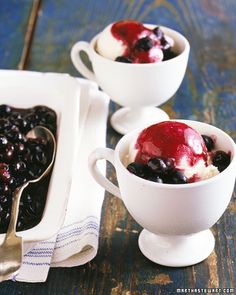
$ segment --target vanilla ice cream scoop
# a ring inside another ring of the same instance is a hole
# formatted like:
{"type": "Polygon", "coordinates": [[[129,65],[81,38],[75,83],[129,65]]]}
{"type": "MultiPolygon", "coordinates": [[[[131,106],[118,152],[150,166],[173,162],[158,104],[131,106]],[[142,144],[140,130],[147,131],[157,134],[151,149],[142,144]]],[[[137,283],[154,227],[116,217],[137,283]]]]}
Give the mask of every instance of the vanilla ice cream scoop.
{"type": "Polygon", "coordinates": [[[128,160],[129,164],[127,168],[131,172],[146,179],[158,182],[171,183],[187,183],[207,179],[216,175],[222,171],[221,166],[225,168],[230,162],[230,155],[222,151],[215,152],[211,150],[214,144],[212,140],[210,149],[206,144],[206,140],[211,140],[208,136],[203,136],[197,131],[186,124],[179,121],[165,121],[154,125],[143,130],[131,144],[129,150],[128,160]],[[217,158],[224,162],[217,164],[217,158]]]}
{"type": "Polygon", "coordinates": [[[111,24],[105,28],[99,36],[98,40],[97,41],[97,46],[96,48],[98,53],[103,56],[109,59],[114,60],[119,56],[123,56],[125,53],[126,49],[126,45],[120,40],[114,37],[111,30],[112,28],[112,24],[111,24]]]}
{"type": "Polygon", "coordinates": [[[96,48],[97,52],[104,57],[116,61],[130,63],[150,63],[159,62],[168,59],[173,58],[175,55],[172,50],[174,43],[173,39],[165,35],[159,27],[151,26],[146,26],[136,21],[130,20],[124,20],[108,25],[100,34],[97,41],[96,48]]]}
{"type": "Polygon", "coordinates": [[[178,169],[184,169],[187,167],[191,167],[195,165],[200,161],[207,165],[207,149],[203,139],[201,135],[195,130],[189,126],[184,123],[175,121],[165,121],[160,123],[153,125],[143,130],[139,136],[136,142],[135,148],[137,149],[137,154],[135,160],[138,162],[146,163],[152,158],[157,157],[170,158],[174,159],[175,163],[175,167],[178,169]]]}

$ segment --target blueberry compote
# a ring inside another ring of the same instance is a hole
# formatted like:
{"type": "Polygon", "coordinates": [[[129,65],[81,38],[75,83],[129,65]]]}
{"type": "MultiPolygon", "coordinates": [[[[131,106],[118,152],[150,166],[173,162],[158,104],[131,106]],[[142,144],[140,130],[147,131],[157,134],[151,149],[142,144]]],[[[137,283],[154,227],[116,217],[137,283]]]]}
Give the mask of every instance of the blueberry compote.
{"type": "Polygon", "coordinates": [[[126,49],[124,55],[116,58],[116,61],[120,62],[129,63],[153,63],[168,60],[177,56],[177,55],[172,49],[171,39],[165,36],[165,35],[159,26],[152,29],[144,26],[143,24],[136,21],[130,20],[125,20],[114,23],[111,28],[111,32],[114,37],[125,45],[126,49]]]}
{"type": "MultiPolygon", "coordinates": [[[[201,180],[202,169],[208,168],[215,169],[210,166],[217,168],[219,173],[226,169],[230,163],[231,153],[216,149],[216,143],[213,136],[201,134],[189,126],[181,122],[169,121],[165,121],[154,125],[153,125],[143,130],[138,137],[135,144],[136,155],[134,161],[127,166],[127,169],[133,174],[144,179],[159,183],[176,184],[182,184],[194,182],[201,180]],[[186,170],[189,175],[189,170],[193,170],[191,176],[187,177],[186,174],[186,170]],[[201,167],[199,171],[195,167],[201,167]],[[201,166],[198,164],[202,162],[201,166]]],[[[209,178],[214,175],[209,174],[209,178]]]]}
{"type": "MultiPolygon", "coordinates": [[[[27,132],[37,126],[43,126],[48,128],[56,136],[56,113],[51,109],[45,106],[37,106],[27,109],[20,109],[5,105],[0,105],[0,233],[6,232],[9,223],[13,193],[16,188],[20,186],[28,180],[37,178],[46,168],[50,159],[48,159],[48,148],[47,141],[41,138],[31,139],[26,138],[27,132]]],[[[45,205],[50,175],[38,183],[31,185],[25,189],[21,198],[19,211],[19,215],[17,223],[17,230],[24,230],[34,227],[41,219],[45,205]]]]}

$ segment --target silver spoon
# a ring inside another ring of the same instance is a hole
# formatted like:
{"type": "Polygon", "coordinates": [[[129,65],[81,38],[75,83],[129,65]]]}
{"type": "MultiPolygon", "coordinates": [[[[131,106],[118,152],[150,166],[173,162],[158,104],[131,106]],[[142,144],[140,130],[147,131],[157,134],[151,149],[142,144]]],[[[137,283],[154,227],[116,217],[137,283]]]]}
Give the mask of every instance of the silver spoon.
{"type": "Polygon", "coordinates": [[[22,261],[22,237],[16,236],[16,227],[18,216],[19,207],[21,196],[24,190],[29,184],[38,182],[49,173],[52,167],[55,158],[56,150],[56,143],[55,138],[51,131],[46,128],[41,126],[38,126],[28,132],[26,136],[28,138],[37,138],[41,137],[46,139],[49,146],[49,152],[51,156],[51,160],[47,167],[38,178],[27,181],[23,185],[19,187],[14,191],[11,212],[11,217],[7,232],[3,242],[0,246],[0,282],[6,279],[9,279],[9,276],[14,273],[20,268],[22,261]]]}

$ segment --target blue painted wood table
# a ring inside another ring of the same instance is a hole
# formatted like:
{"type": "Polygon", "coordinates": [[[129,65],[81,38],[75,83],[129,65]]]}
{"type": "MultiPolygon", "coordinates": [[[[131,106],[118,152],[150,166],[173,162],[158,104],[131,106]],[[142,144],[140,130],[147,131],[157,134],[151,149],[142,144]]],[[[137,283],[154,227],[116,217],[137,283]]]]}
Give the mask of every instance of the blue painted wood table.
{"type": "MultiPolygon", "coordinates": [[[[191,45],[191,53],[185,78],[175,96],[161,107],[173,118],[197,119],[217,126],[228,132],[236,141],[236,0],[132,0],[103,0],[99,1],[87,0],[0,0],[0,68],[58,72],[66,72],[74,76],[79,76],[70,60],[70,49],[77,40],[89,40],[107,24],[120,19],[133,19],[148,23],[158,23],[176,29],[187,37],[191,45]]],[[[38,284],[20,283],[8,281],[0,284],[0,295],[57,294],[73,295],[78,294],[177,294],[179,288],[198,288],[197,293],[204,294],[207,288],[223,288],[219,290],[214,290],[215,294],[231,289],[236,295],[236,247],[235,243],[236,227],[236,200],[234,195],[226,212],[213,228],[216,241],[215,250],[205,261],[191,267],[179,268],[170,268],[154,264],[142,255],[137,246],[138,235],[142,228],[131,218],[120,199],[111,198],[107,193],[103,206],[99,250],[95,259],[83,266],[68,268],[54,268],[50,270],[47,282],[38,284]]],[[[107,134],[107,145],[111,147],[115,146],[120,137],[108,123],[107,134]]],[[[116,179],[112,170],[109,166],[106,172],[111,179],[116,179]]],[[[110,102],[110,114],[120,107],[110,102]]],[[[185,294],[192,290],[184,290],[185,294]]]]}

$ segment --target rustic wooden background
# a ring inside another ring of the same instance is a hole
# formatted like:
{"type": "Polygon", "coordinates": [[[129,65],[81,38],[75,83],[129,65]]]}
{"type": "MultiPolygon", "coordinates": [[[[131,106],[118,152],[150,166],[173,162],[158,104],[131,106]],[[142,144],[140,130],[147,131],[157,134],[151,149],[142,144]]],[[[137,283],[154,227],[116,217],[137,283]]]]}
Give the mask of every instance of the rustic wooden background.
{"type": "MultiPolygon", "coordinates": [[[[144,22],[161,24],[178,30],[187,37],[191,45],[191,53],[186,75],[180,88],[174,97],[161,107],[173,118],[182,118],[199,120],[216,125],[226,131],[236,140],[236,9],[236,0],[81,0],[0,0],[0,69],[23,69],[41,71],[66,72],[79,77],[70,60],[70,49],[77,40],[89,41],[94,35],[111,22],[121,19],[134,19],[144,22]]],[[[111,294],[129,295],[150,294],[176,294],[176,288],[233,288],[236,295],[236,247],[235,243],[236,227],[236,204],[235,193],[226,212],[212,229],[216,240],[215,250],[207,260],[192,267],[180,268],[170,268],[157,265],[147,260],[140,252],[137,245],[138,235],[141,229],[127,212],[121,201],[107,194],[104,202],[100,234],[100,244],[97,256],[93,261],[81,267],[51,269],[46,283],[38,284],[4,282],[0,284],[0,295],[39,295],[56,294],[60,295],[111,294]]],[[[107,137],[107,146],[114,147],[120,137],[108,124],[107,137]]],[[[111,180],[115,178],[113,170],[109,166],[107,172],[111,180]]],[[[120,106],[110,103],[110,113],[120,106]]]]}

